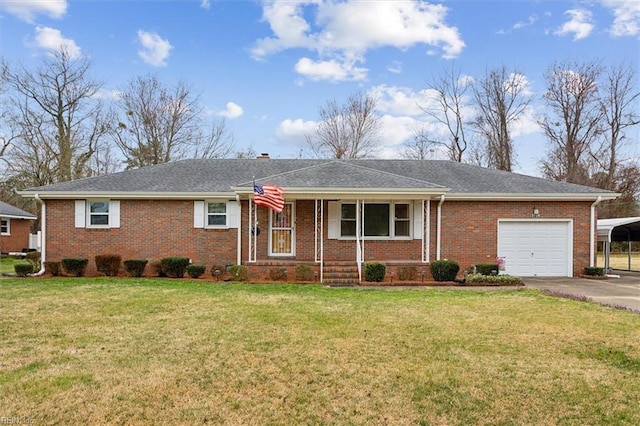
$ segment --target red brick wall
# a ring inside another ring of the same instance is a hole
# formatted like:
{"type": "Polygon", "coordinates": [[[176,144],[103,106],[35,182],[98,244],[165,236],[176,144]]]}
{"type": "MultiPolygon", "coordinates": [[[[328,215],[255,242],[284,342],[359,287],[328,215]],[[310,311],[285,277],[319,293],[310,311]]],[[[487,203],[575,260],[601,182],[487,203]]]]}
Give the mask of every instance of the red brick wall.
{"type": "Polygon", "coordinates": [[[152,262],[168,256],[190,257],[195,264],[204,264],[207,268],[207,274],[212,265],[236,264],[237,229],[220,230],[193,228],[193,200],[120,200],[120,228],[105,229],[75,228],[75,200],[47,200],[46,260],[58,261],[66,257],[83,257],[89,259],[88,273],[95,272],[94,257],[99,254],[120,254],[123,260],[137,258],[148,259],[152,262]]]}
{"type": "Polygon", "coordinates": [[[4,253],[13,252],[21,252],[24,248],[28,248],[29,244],[30,227],[33,222],[32,220],[10,218],[9,221],[10,222],[9,227],[10,235],[0,235],[0,252],[4,253]]]}
{"type": "MultiPolygon", "coordinates": [[[[117,229],[74,228],[74,200],[47,201],[47,260],[59,260],[65,257],[87,257],[90,262],[90,272],[95,270],[94,255],[112,253],[119,254],[124,258],[146,258],[152,261],[168,256],[185,256],[210,268],[213,264],[222,265],[236,264],[237,230],[193,229],[193,201],[185,200],[152,201],[121,200],[121,227],[117,229]]],[[[589,246],[590,202],[482,202],[446,200],[442,207],[442,234],[441,257],[458,261],[464,270],[474,263],[484,263],[495,259],[497,248],[497,224],[499,218],[530,218],[534,204],[540,211],[541,218],[572,218],[574,242],[574,274],[578,274],[589,262],[589,246]]],[[[312,264],[314,259],[314,200],[296,201],[296,257],[291,259],[268,256],[269,210],[263,207],[258,207],[258,221],[261,232],[257,240],[257,260],[261,262],[293,260],[312,264]]],[[[421,259],[421,241],[413,239],[390,241],[364,241],[365,261],[402,261],[419,263],[421,259]]],[[[324,240],[324,260],[356,260],[355,240],[324,240]]],[[[248,260],[248,204],[245,200],[242,204],[242,264],[248,260]]],[[[430,261],[436,258],[437,201],[432,201],[431,209],[430,261]]],[[[324,236],[328,231],[327,202],[324,203],[324,236]]]]}

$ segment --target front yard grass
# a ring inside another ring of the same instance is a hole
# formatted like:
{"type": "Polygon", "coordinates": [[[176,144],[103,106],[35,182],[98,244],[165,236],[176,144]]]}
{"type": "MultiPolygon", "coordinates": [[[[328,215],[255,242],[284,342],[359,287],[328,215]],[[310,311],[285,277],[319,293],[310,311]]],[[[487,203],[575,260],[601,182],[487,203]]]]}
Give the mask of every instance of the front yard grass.
{"type": "Polygon", "coordinates": [[[318,285],[255,285],[167,279],[51,278],[47,279],[0,279],[0,418],[32,419],[34,424],[425,424],[575,424],[640,425],[640,315],[591,303],[558,298],[529,290],[387,289],[324,288],[318,285]]]}

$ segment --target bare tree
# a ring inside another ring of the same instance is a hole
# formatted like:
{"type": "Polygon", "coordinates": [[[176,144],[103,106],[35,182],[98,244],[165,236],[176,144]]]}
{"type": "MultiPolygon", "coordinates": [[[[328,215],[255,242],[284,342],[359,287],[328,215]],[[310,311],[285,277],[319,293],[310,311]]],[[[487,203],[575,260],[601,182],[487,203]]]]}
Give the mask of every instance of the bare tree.
{"type": "Polygon", "coordinates": [[[544,98],[547,109],[539,123],[550,144],[548,155],[541,161],[543,173],[550,178],[574,183],[589,184],[589,176],[587,160],[590,152],[603,132],[602,125],[602,111],[598,96],[598,81],[602,72],[600,65],[594,62],[586,63],[554,63],[545,74],[547,86],[544,98]]]}
{"type": "Polygon", "coordinates": [[[231,156],[235,148],[235,144],[233,136],[228,130],[225,119],[220,119],[211,121],[208,131],[201,136],[201,140],[198,144],[193,155],[197,158],[226,158],[231,156]]]}
{"type": "Polygon", "coordinates": [[[198,102],[198,97],[192,95],[188,86],[181,82],[174,88],[170,88],[161,83],[155,75],[131,79],[127,88],[122,92],[117,104],[120,116],[115,133],[115,141],[124,156],[127,168],[137,168],[189,157],[201,137],[201,123],[199,118],[202,108],[198,102]]]}
{"type": "Polygon", "coordinates": [[[320,120],[314,135],[307,135],[306,140],[313,152],[320,157],[328,157],[353,159],[370,157],[374,155],[381,136],[381,118],[376,112],[377,101],[374,97],[357,93],[349,97],[346,104],[340,105],[334,100],[329,102],[319,110],[320,120]]]}
{"type": "Polygon", "coordinates": [[[447,154],[447,158],[453,161],[464,162],[464,155],[469,145],[465,132],[468,101],[467,92],[470,88],[470,80],[464,77],[452,66],[451,70],[443,72],[439,77],[434,78],[430,84],[428,93],[432,95],[425,105],[420,105],[421,110],[444,129],[441,137],[433,140],[433,144],[445,149],[447,154]]]}
{"type": "Polygon", "coordinates": [[[63,48],[44,60],[42,66],[34,73],[23,67],[14,72],[6,63],[3,63],[2,79],[10,93],[9,103],[11,108],[9,114],[15,130],[12,147],[7,156],[7,163],[14,174],[20,174],[31,184],[37,185],[69,180],[86,176],[90,173],[88,166],[95,152],[97,143],[105,136],[109,129],[101,103],[96,96],[102,84],[89,78],[91,63],[87,58],[74,58],[63,48]]]}
{"type": "Polygon", "coordinates": [[[473,86],[476,105],[478,112],[474,124],[486,142],[487,166],[500,170],[511,171],[516,157],[511,136],[511,127],[523,115],[531,101],[532,96],[526,93],[526,81],[523,75],[516,72],[510,72],[503,66],[500,68],[491,70],[473,86]]]}
{"type": "Polygon", "coordinates": [[[431,138],[429,131],[426,126],[422,126],[414,131],[412,137],[402,145],[400,152],[400,157],[407,159],[425,160],[433,157],[435,149],[436,141],[431,138]]]}

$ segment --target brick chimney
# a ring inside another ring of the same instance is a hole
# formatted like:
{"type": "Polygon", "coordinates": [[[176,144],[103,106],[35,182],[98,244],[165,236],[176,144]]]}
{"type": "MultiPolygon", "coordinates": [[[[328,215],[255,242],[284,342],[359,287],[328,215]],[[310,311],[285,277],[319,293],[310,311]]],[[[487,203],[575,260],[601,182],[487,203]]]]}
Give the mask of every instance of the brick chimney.
{"type": "Polygon", "coordinates": [[[270,159],[270,157],[268,153],[262,153],[256,158],[259,159],[270,159]]]}

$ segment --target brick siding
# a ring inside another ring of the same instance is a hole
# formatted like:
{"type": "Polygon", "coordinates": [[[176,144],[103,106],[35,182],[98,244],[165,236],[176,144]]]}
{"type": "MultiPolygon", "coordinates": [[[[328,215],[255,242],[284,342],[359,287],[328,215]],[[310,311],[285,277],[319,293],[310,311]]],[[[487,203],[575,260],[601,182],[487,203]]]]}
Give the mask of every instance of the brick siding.
{"type": "Polygon", "coordinates": [[[0,252],[4,253],[15,252],[22,252],[22,250],[29,247],[29,238],[31,227],[33,220],[10,218],[10,223],[9,227],[10,235],[0,235],[0,252]]]}

